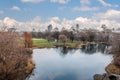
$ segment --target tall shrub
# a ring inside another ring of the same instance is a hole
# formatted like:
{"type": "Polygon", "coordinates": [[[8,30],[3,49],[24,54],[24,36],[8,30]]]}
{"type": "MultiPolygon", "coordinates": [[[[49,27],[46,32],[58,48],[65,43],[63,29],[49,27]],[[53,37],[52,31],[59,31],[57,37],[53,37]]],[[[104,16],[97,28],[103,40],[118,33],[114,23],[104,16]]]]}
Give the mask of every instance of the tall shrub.
{"type": "Polygon", "coordinates": [[[30,33],[26,32],[24,32],[24,36],[23,34],[25,42],[24,43],[26,48],[31,48],[33,45],[32,37],[31,37],[30,33]]]}
{"type": "Polygon", "coordinates": [[[20,44],[20,39],[17,33],[7,32],[0,32],[0,80],[22,80],[23,78],[24,75],[25,77],[25,67],[27,66],[27,62],[29,58],[29,57],[25,49],[21,43],[20,44]]]}

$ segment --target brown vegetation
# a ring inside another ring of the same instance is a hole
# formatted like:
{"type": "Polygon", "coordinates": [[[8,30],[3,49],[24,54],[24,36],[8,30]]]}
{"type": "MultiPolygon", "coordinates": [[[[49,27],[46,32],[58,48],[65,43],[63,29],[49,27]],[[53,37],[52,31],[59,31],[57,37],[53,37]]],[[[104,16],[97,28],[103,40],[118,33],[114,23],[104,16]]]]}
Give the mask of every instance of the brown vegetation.
{"type": "Polygon", "coordinates": [[[120,34],[118,33],[113,33],[110,40],[111,46],[111,51],[110,49],[111,53],[115,56],[113,56],[113,60],[111,64],[110,64],[106,67],[106,71],[110,73],[119,74],[120,76],[120,34]]]}
{"type": "Polygon", "coordinates": [[[120,68],[117,66],[113,64],[109,64],[105,69],[107,73],[111,73],[120,75],[120,68]]]}
{"type": "Polygon", "coordinates": [[[1,37],[0,42],[0,80],[21,80],[25,78],[27,74],[26,71],[27,70],[31,71],[29,70],[31,69],[25,68],[29,65],[28,64],[30,57],[27,52],[25,48],[24,49],[23,44],[20,43],[20,39],[17,33],[7,32],[0,32],[0,39],[1,37]]]}
{"type": "Polygon", "coordinates": [[[111,51],[111,52],[116,54],[119,53],[120,55],[120,34],[118,33],[113,33],[113,35],[110,40],[111,46],[112,46],[111,51]]]}
{"type": "Polygon", "coordinates": [[[114,33],[111,39],[111,47],[112,45],[111,51],[114,55],[113,60],[113,62],[115,65],[120,67],[120,34],[118,33],[114,33]]]}
{"type": "Polygon", "coordinates": [[[117,54],[115,55],[114,55],[113,59],[114,57],[113,62],[116,66],[120,67],[120,53],[118,56],[117,54]]]}
{"type": "Polygon", "coordinates": [[[23,34],[25,42],[24,43],[26,48],[31,48],[33,45],[32,37],[31,36],[28,32],[24,32],[24,36],[23,34]]]}
{"type": "Polygon", "coordinates": [[[65,47],[66,44],[65,44],[67,40],[67,36],[61,34],[60,36],[59,34],[59,40],[63,42],[65,47]]]}

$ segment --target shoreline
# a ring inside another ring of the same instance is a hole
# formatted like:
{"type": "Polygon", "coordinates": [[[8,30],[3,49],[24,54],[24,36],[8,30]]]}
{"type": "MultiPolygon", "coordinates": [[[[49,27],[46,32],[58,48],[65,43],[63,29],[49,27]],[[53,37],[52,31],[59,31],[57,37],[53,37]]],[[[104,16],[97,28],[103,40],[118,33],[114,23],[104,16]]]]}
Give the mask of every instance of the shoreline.
{"type": "Polygon", "coordinates": [[[83,47],[81,46],[86,46],[90,44],[94,44],[92,45],[97,44],[103,44],[107,45],[107,43],[101,42],[98,43],[94,42],[89,42],[85,43],[79,44],[77,46],[77,42],[75,46],[71,46],[68,44],[64,45],[66,46],[62,45],[56,45],[58,44],[52,45],[51,46],[49,45],[42,46],[42,45],[37,46],[35,45],[31,48],[33,49],[37,49],[35,48],[39,49],[46,48],[51,48],[64,47],[70,49],[79,49],[83,47]]]}

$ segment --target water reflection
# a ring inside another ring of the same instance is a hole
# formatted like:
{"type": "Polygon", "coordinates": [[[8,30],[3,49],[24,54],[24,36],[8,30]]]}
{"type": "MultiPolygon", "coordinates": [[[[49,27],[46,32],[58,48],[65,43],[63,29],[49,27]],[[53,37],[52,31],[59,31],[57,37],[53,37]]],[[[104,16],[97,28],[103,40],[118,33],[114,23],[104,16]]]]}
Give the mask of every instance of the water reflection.
{"type": "Polygon", "coordinates": [[[91,47],[87,47],[89,49],[86,49],[86,47],[83,49],[69,49],[60,48],[42,49],[35,49],[33,52],[33,60],[35,61],[36,67],[33,72],[34,75],[30,76],[28,80],[93,80],[93,75],[97,73],[104,73],[105,71],[104,69],[111,61],[112,56],[110,55],[103,54],[101,50],[105,50],[102,48],[98,48],[101,46],[91,46],[93,47],[89,46],[91,47]],[[90,54],[91,54],[92,55],[87,55],[90,54]],[[98,50],[93,50],[96,49],[98,50]],[[90,53],[89,52],[90,50],[90,53]]]}
{"type": "Polygon", "coordinates": [[[84,45],[80,48],[82,49],[70,49],[65,47],[61,47],[55,48],[55,51],[59,53],[62,57],[66,57],[64,56],[68,54],[73,54],[77,51],[80,50],[78,51],[82,51],[82,53],[86,54],[90,54],[90,55],[95,53],[98,52],[104,53],[104,54],[108,52],[106,52],[107,46],[102,44],[97,45],[99,44],[90,44],[86,46],[84,45]]]}
{"type": "Polygon", "coordinates": [[[72,54],[76,52],[75,51],[78,49],[68,49],[64,47],[57,47],[59,48],[55,48],[55,51],[60,54],[60,56],[64,57],[68,54],[72,54]]]}
{"type": "Polygon", "coordinates": [[[87,54],[93,54],[97,52],[105,53],[106,51],[107,46],[102,44],[97,45],[99,44],[90,44],[86,46],[84,46],[86,45],[82,46],[81,50],[87,54]]]}

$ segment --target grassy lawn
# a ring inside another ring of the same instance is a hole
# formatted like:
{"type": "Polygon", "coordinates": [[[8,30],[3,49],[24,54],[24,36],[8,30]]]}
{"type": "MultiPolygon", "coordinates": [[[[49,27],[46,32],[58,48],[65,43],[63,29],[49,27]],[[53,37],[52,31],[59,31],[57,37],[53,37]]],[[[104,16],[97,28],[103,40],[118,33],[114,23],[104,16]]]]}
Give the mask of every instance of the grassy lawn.
{"type": "MultiPolygon", "coordinates": [[[[59,41],[59,42],[56,43],[52,42],[47,42],[49,41],[45,39],[41,39],[33,38],[33,45],[37,47],[53,47],[55,45],[63,45],[63,43],[59,41]]],[[[69,41],[66,43],[66,44],[72,47],[75,47],[76,43],[77,42],[73,42],[73,43],[69,41]]]]}
{"type": "Polygon", "coordinates": [[[35,39],[34,37],[33,41],[33,45],[37,47],[47,47],[54,46],[54,44],[50,42],[49,42],[45,39],[35,39]]]}

